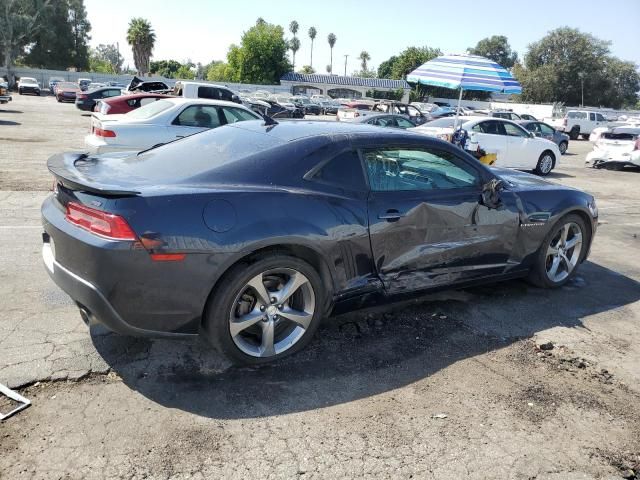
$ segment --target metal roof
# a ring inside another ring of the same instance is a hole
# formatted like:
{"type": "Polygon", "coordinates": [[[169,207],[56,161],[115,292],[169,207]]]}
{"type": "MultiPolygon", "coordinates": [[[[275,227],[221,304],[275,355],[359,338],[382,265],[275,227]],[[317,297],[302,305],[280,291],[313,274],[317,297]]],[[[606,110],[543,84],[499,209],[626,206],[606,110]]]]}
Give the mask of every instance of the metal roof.
{"type": "Polygon", "coordinates": [[[304,74],[292,72],[288,72],[281,77],[281,81],[301,83],[320,83],[344,86],[352,86],[376,88],[397,89],[409,89],[412,87],[404,80],[399,80],[371,78],[331,75],[313,74],[304,74]]]}

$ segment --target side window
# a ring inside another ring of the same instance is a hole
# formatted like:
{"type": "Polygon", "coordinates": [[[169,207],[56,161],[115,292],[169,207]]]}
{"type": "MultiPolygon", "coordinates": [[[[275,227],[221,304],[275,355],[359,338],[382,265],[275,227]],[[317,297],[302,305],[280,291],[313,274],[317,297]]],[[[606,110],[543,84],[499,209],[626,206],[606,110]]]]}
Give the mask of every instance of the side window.
{"type": "Polygon", "coordinates": [[[148,98],[143,98],[139,100],[139,106],[143,106],[161,99],[162,98],[157,98],[152,97],[148,98]]]}
{"type": "Polygon", "coordinates": [[[232,101],[233,99],[233,94],[231,91],[224,89],[218,89],[219,93],[219,98],[222,100],[228,101],[232,101]]]}
{"type": "Polygon", "coordinates": [[[215,128],[221,125],[219,117],[218,110],[215,106],[207,105],[194,105],[186,108],[177,116],[173,122],[173,125],[185,126],[203,128],[215,128]]]}
{"type": "Polygon", "coordinates": [[[553,135],[554,133],[554,129],[549,126],[545,124],[538,124],[542,133],[546,135],[553,135]]]}
{"type": "Polygon", "coordinates": [[[312,179],[325,183],[329,183],[339,187],[346,188],[352,190],[366,190],[366,184],[359,156],[356,151],[347,151],[340,154],[325,164],[313,175],[312,179]]]}
{"type": "Polygon", "coordinates": [[[606,120],[603,115],[602,115],[598,113],[596,115],[596,120],[599,121],[606,121],[606,120]]]}
{"type": "Polygon", "coordinates": [[[416,126],[413,123],[406,119],[401,117],[395,118],[399,128],[407,129],[408,128],[412,128],[416,126]]]}
{"type": "Polygon", "coordinates": [[[221,109],[227,124],[235,123],[240,121],[255,120],[257,117],[244,110],[238,108],[222,107],[221,109]]]}
{"type": "Polygon", "coordinates": [[[130,107],[135,108],[139,107],[141,105],[141,101],[139,101],[136,99],[130,99],[132,100],[127,100],[126,102],[130,107]]]}
{"type": "Polygon", "coordinates": [[[536,123],[529,123],[525,125],[525,128],[529,131],[536,133],[540,132],[540,125],[536,123]]]}
{"type": "Polygon", "coordinates": [[[408,114],[413,117],[421,116],[422,115],[421,113],[416,107],[412,106],[408,106],[407,109],[408,114]]]}
{"type": "Polygon", "coordinates": [[[435,149],[376,149],[364,151],[365,164],[370,185],[372,191],[398,191],[454,189],[471,187],[479,184],[479,178],[475,170],[458,159],[451,153],[435,149]]]}
{"type": "Polygon", "coordinates": [[[396,125],[393,117],[378,117],[376,123],[374,124],[384,127],[396,127],[396,125]]]}
{"type": "Polygon", "coordinates": [[[481,122],[479,125],[482,133],[497,135],[506,135],[504,129],[503,122],[491,120],[489,121],[481,122]]]}
{"type": "Polygon", "coordinates": [[[509,123],[504,123],[504,129],[506,133],[506,135],[516,137],[528,137],[528,135],[524,130],[517,126],[513,124],[509,123]]]}
{"type": "Polygon", "coordinates": [[[214,99],[218,99],[220,98],[218,89],[211,87],[205,87],[201,86],[199,87],[198,88],[198,98],[214,99]]]}
{"type": "Polygon", "coordinates": [[[109,97],[118,96],[122,93],[121,92],[120,90],[112,89],[113,90],[109,90],[107,96],[109,97]]]}
{"type": "Polygon", "coordinates": [[[596,120],[596,116],[595,113],[590,113],[589,115],[589,119],[590,121],[594,121],[596,120]]]}

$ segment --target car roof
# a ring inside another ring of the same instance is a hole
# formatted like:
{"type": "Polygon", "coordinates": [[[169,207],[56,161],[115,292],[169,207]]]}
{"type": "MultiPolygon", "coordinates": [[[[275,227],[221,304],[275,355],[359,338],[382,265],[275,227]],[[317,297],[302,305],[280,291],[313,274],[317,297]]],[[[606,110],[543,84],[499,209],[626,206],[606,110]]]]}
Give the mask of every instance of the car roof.
{"type": "Polygon", "coordinates": [[[247,108],[242,105],[234,102],[229,101],[209,99],[197,98],[191,98],[177,97],[167,96],[163,99],[175,104],[188,104],[211,105],[223,106],[238,107],[247,108]]]}
{"type": "Polygon", "coordinates": [[[519,126],[522,126],[518,122],[507,119],[496,117],[478,116],[480,117],[472,117],[472,119],[468,119],[471,117],[460,117],[463,119],[462,126],[466,128],[467,124],[470,128],[475,125],[484,121],[494,121],[503,123],[507,123],[519,126]]]}

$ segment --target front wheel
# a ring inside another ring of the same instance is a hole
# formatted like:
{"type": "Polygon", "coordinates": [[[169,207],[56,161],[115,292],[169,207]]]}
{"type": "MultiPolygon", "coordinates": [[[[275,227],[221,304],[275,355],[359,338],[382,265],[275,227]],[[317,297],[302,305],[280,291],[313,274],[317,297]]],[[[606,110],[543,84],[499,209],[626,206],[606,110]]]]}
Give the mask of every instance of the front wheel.
{"type": "Polygon", "coordinates": [[[535,173],[541,176],[545,176],[549,174],[553,168],[555,163],[555,157],[552,152],[548,151],[544,151],[541,155],[538,161],[537,165],[535,169],[535,173]]]}
{"type": "Polygon", "coordinates": [[[207,337],[214,347],[235,363],[244,364],[259,364],[266,363],[299,351],[310,341],[321,320],[324,310],[326,290],[320,277],[314,268],[304,261],[287,255],[273,255],[260,258],[250,265],[242,264],[232,268],[219,283],[218,291],[214,293],[206,312],[203,326],[207,337]]]}
{"type": "Polygon", "coordinates": [[[566,152],[568,148],[568,142],[564,142],[564,141],[560,143],[558,147],[561,154],[564,155],[566,152]]]}
{"type": "Polygon", "coordinates": [[[578,126],[575,126],[570,130],[569,135],[570,139],[573,140],[577,140],[579,136],[579,132],[580,130],[578,126]]]}
{"type": "Polygon", "coordinates": [[[561,219],[553,228],[545,238],[537,254],[535,262],[529,277],[530,281],[537,286],[544,288],[557,288],[568,282],[575,273],[579,264],[582,260],[586,251],[588,235],[585,223],[581,217],[575,214],[569,214],[561,219]]]}

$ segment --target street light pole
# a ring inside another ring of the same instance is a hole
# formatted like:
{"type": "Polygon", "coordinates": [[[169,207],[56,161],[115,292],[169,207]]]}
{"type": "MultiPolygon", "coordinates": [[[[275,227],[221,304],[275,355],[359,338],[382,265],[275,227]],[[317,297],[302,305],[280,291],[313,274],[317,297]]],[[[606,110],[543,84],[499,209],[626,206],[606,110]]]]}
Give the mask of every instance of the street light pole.
{"type": "Polygon", "coordinates": [[[583,72],[579,72],[578,75],[581,81],[581,107],[584,107],[584,79],[585,73],[583,72]]]}
{"type": "Polygon", "coordinates": [[[344,55],[345,59],[344,74],[345,77],[347,74],[347,60],[349,55],[347,54],[344,55]]]}

